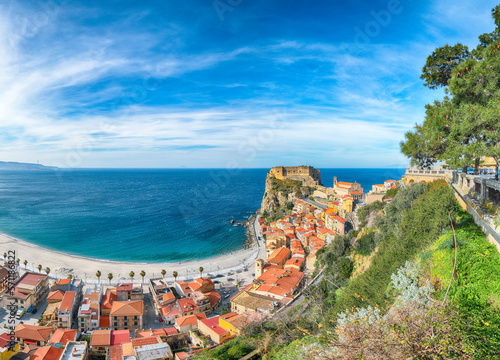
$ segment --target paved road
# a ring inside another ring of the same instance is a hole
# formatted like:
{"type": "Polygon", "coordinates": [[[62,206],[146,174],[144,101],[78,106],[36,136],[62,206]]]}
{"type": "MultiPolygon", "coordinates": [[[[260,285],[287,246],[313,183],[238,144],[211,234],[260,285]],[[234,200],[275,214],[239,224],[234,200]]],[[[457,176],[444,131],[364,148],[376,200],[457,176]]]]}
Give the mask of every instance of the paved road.
{"type": "Polygon", "coordinates": [[[303,201],[319,208],[322,210],[326,209],[328,207],[325,205],[323,205],[316,202],[312,201],[308,199],[302,199],[302,201],[303,201]]]}

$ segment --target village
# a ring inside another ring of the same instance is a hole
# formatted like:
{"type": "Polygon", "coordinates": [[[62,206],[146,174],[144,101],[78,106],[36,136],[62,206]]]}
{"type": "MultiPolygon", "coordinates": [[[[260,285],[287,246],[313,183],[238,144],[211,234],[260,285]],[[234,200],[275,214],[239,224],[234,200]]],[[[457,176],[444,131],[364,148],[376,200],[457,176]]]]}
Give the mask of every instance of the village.
{"type": "Polygon", "coordinates": [[[163,276],[144,280],[139,283],[133,281],[107,285],[105,280],[94,283],[86,283],[81,279],[71,278],[54,280],[42,272],[32,272],[13,262],[7,262],[0,270],[0,289],[3,293],[1,301],[0,346],[1,360],[74,360],[99,359],[122,360],[189,359],[196,353],[208,348],[216,347],[242,334],[249,323],[264,321],[294,303],[305,288],[315,281],[318,274],[316,267],[316,253],[336,237],[355,227],[355,212],[360,205],[377,200],[390,201],[391,197],[383,196],[398,186],[399,181],[389,180],[374,186],[366,196],[358,183],[338,182],[335,177],[333,188],[320,187],[320,179],[313,179],[319,186],[312,196],[295,200],[289,214],[268,224],[263,217],[257,217],[255,224],[256,235],[266,257],[254,260],[254,274],[243,274],[235,281],[221,283],[218,276],[204,276],[200,268],[200,276],[189,281],[177,280],[168,283],[163,276]]]}

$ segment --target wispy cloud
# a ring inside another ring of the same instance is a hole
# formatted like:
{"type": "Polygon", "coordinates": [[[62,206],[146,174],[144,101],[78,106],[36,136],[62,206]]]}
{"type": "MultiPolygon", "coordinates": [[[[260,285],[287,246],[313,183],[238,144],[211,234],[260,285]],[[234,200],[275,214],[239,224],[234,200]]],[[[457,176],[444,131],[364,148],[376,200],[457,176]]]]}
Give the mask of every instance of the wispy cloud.
{"type": "MultiPolygon", "coordinates": [[[[22,20],[32,21],[44,9],[23,3],[12,3],[0,7],[0,138],[2,142],[0,157],[7,160],[36,161],[63,166],[96,167],[124,166],[131,167],[202,167],[223,166],[233,160],[243,167],[268,167],[279,163],[308,162],[320,166],[373,166],[406,162],[398,151],[398,143],[407,129],[422,119],[425,103],[441,94],[423,88],[419,79],[420,69],[437,41],[396,38],[392,42],[377,41],[361,46],[352,46],[352,37],[330,41],[324,32],[310,33],[309,27],[319,21],[325,29],[334,32],[353,28],[347,21],[334,24],[327,18],[307,19],[302,30],[307,36],[298,36],[295,28],[274,37],[258,30],[259,15],[228,18],[222,25],[206,14],[193,26],[192,8],[160,10],[160,3],[154,9],[114,8],[102,4],[64,3],[49,13],[48,21],[33,26],[28,35],[19,30],[18,23],[22,20]]],[[[432,13],[422,12],[420,19],[411,24],[439,39],[452,29],[457,31],[452,40],[464,33],[461,21],[460,9],[446,0],[435,6],[432,13]]],[[[469,25],[474,31],[482,27],[489,10],[487,6],[473,12],[469,25]]],[[[288,24],[273,13],[279,27],[288,24]]]]}

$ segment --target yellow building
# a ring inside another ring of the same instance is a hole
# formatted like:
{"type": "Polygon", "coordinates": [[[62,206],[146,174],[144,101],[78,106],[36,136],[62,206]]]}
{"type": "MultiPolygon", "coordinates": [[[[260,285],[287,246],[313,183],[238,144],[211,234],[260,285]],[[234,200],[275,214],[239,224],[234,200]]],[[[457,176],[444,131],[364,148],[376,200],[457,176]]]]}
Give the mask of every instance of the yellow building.
{"type": "Polygon", "coordinates": [[[353,211],[353,199],[351,196],[347,195],[346,195],[342,197],[342,208],[344,212],[349,213],[353,211]]]}
{"type": "Polygon", "coordinates": [[[5,333],[0,335],[0,360],[8,360],[13,356],[17,354],[20,350],[20,346],[18,342],[10,343],[11,339],[9,333],[5,333]]]}
{"type": "Polygon", "coordinates": [[[231,312],[226,314],[219,317],[219,326],[227,330],[231,333],[237,336],[241,335],[241,333],[244,327],[248,322],[246,316],[240,315],[235,312],[231,312]]]}

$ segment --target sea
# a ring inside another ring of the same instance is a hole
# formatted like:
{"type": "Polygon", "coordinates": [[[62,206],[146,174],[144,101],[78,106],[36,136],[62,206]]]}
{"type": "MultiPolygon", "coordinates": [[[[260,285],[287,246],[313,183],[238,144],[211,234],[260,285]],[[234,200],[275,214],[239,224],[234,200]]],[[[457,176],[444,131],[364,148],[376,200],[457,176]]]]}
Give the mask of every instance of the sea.
{"type": "MultiPolygon", "coordinates": [[[[225,254],[242,249],[246,241],[246,229],[242,226],[233,226],[230,220],[245,221],[259,208],[264,192],[267,169],[163,169],[159,170],[133,169],[74,169],[70,170],[30,171],[0,171],[0,232],[44,247],[85,257],[117,261],[150,262],[181,261],[199,259],[225,254]]],[[[333,177],[337,175],[338,181],[359,182],[366,193],[372,186],[388,179],[400,179],[406,169],[321,169],[323,185],[333,187],[333,177]]]]}

